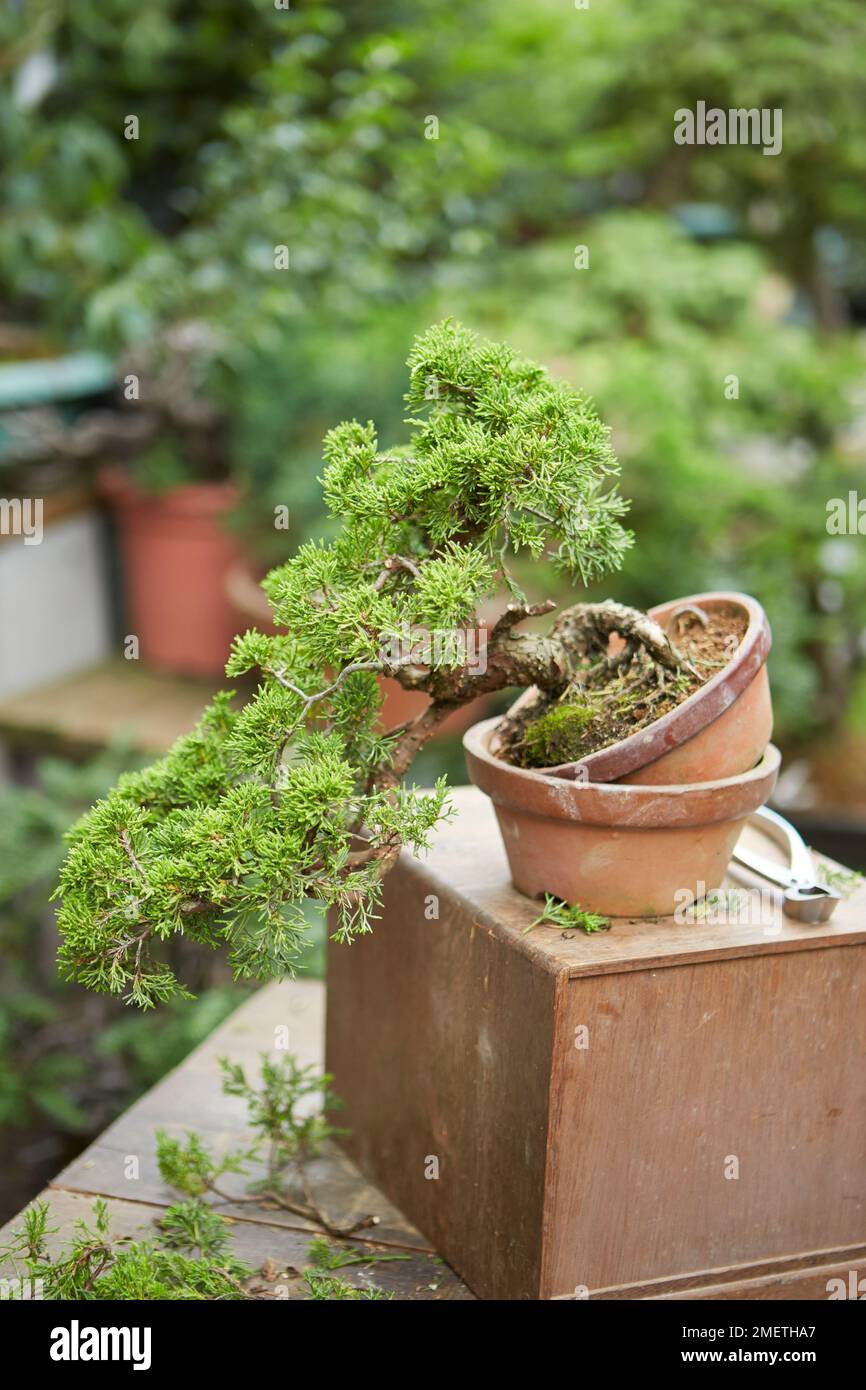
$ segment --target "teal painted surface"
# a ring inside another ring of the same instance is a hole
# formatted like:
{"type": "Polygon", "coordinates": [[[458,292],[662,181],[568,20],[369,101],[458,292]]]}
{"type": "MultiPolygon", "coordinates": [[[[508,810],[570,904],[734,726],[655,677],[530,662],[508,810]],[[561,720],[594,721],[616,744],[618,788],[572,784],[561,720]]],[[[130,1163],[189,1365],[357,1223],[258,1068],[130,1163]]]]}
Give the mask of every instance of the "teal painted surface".
{"type": "Polygon", "coordinates": [[[0,409],[19,408],[51,402],[61,402],[99,393],[110,388],[116,380],[114,363],[102,353],[84,351],[60,358],[15,362],[0,366],[0,409]]]}

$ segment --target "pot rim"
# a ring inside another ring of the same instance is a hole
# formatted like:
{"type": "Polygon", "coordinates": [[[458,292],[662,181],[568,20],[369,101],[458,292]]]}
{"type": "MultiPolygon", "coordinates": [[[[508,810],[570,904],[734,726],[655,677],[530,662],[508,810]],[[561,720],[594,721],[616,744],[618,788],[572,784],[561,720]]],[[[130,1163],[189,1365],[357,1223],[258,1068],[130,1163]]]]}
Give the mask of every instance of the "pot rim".
{"type": "Polygon", "coordinates": [[[162,491],[151,493],[144,490],[126,470],[114,463],[99,469],[98,478],[99,491],[111,504],[119,509],[149,510],[162,515],[193,516],[220,515],[232,509],[240,499],[240,489],[231,479],[185,482],[162,491]]]}
{"type": "Polygon", "coordinates": [[[477,723],[463,737],[470,779],[498,805],[541,819],[549,818],[614,829],[661,829],[713,824],[747,816],[768,799],[774,789],[781,763],[781,754],[774,744],[768,744],[759,764],[743,773],[713,781],[665,785],[595,782],[550,777],[545,770],[516,768],[491,753],[488,744],[499,722],[499,717],[477,723]]]}
{"type": "MultiPolygon", "coordinates": [[[[752,682],[765,663],[772,644],[772,634],[766,614],[761,604],[751,596],[737,591],[709,591],[659,604],[648,610],[648,616],[658,620],[659,615],[688,605],[701,606],[722,603],[739,605],[748,613],[748,625],[742,640],[728,664],[685,700],[650,724],[612,745],[589,754],[579,761],[536,769],[551,778],[574,780],[584,767],[593,783],[611,782],[652,764],[699,733],[723,714],[752,682]]],[[[520,696],[511,709],[519,708],[522,701],[529,699],[536,687],[532,687],[520,696]]]]}

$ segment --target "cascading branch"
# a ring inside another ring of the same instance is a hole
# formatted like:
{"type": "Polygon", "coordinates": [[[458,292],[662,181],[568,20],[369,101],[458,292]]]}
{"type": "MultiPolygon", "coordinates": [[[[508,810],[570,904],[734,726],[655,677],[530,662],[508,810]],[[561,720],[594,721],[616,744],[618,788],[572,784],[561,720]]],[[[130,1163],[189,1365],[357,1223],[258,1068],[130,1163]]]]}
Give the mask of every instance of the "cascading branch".
{"type": "Polygon", "coordinates": [[[229,693],[218,694],[197,727],[150,769],[129,773],[74,826],[59,886],[60,964],[66,977],[145,1007],[186,992],[160,956],[160,945],[177,933],[209,947],[227,944],[235,976],[278,977],[290,972],[306,937],[305,903],[312,899],[334,909],[338,940],[370,930],[385,873],[404,846],[418,851],[448,809],[444,781],[425,793],[402,782],[416,752],[454,708],[481,694],[515,684],[560,693],[593,649],[601,605],[583,605],[564,611],[548,636],[515,633],[523,618],[552,610],[554,603],[527,604],[508,567],[516,552],[549,553],[565,572],[584,583],[617,566],[632,538],[619,521],[627,506],[614,487],[618,469],[606,429],[589,400],[501,344],[485,342],[448,320],[417,338],[409,359],[410,441],[381,453],[372,423],[344,422],[325,436],[323,483],[327,508],[340,525],[335,541],[308,543],[264,581],[279,636],[250,631],[235,641],[226,669],[229,678],[257,669],[262,679],[254,698],[237,710],[229,693]],[[385,733],[378,729],[381,674],[432,697],[423,714],[385,733]],[[499,589],[510,598],[488,635],[485,662],[469,661],[459,633],[477,627],[479,606],[499,589]],[[419,632],[447,634],[450,640],[427,642],[421,664],[415,642],[419,632]]]}

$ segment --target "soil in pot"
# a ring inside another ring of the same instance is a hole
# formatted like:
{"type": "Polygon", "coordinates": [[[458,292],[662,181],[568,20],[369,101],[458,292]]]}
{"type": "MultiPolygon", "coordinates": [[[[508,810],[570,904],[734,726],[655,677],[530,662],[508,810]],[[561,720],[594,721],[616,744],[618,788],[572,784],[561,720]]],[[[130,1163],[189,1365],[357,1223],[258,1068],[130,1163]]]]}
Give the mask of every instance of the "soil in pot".
{"type": "MultiPolygon", "coordinates": [[[[536,751],[541,759],[562,747],[578,748],[578,757],[539,767],[550,776],[571,780],[664,784],[713,780],[738,774],[757,764],[772,735],[773,715],[766,663],[772,640],[767,616],[758,601],[742,593],[711,592],[677,599],[650,609],[646,615],[612,602],[564,610],[551,632],[577,652],[569,684],[549,688],[547,695],[535,687],[525,690],[502,722],[505,744],[523,740],[532,721],[572,702],[579,707],[576,715],[555,713],[541,733],[547,744],[550,723],[574,721],[573,740],[536,751]]],[[[504,755],[517,766],[515,755],[506,748],[504,755]]]]}
{"type": "Polygon", "coordinates": [[[558,698],[543,697],[514,710],[500,728],[500,756],[520,768],[547,768],[578,761],[634,735],[679,706],[725,666],[744,637],[748,624],[747,613],[733,605],[704,609],[684,604],[670,619],[665,630],[685,662],[684,670],[672,675],[660,669],[646,651],[637,652],[627,664],[617,664],[625,644],[615,643],[606,659],[584,663],[577,680],[558,698]]]}

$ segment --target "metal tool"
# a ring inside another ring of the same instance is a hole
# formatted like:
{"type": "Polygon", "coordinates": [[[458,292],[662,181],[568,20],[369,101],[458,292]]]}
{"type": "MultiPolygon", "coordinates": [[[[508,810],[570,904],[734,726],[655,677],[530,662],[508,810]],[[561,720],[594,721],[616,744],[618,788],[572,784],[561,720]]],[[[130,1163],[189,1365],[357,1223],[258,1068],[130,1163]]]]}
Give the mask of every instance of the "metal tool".
{"type": "Polygon", "coordinates": [[[811,853],[796,829],[784,818],[764,806],[748,818],[787,851],[789,861],[787,867],[738,844],[733,853],[733,861],[784,889],[783,910],[787,916],[812,924],[829,920],[841,896],[826,884],[817,880],[811,853]]]}

